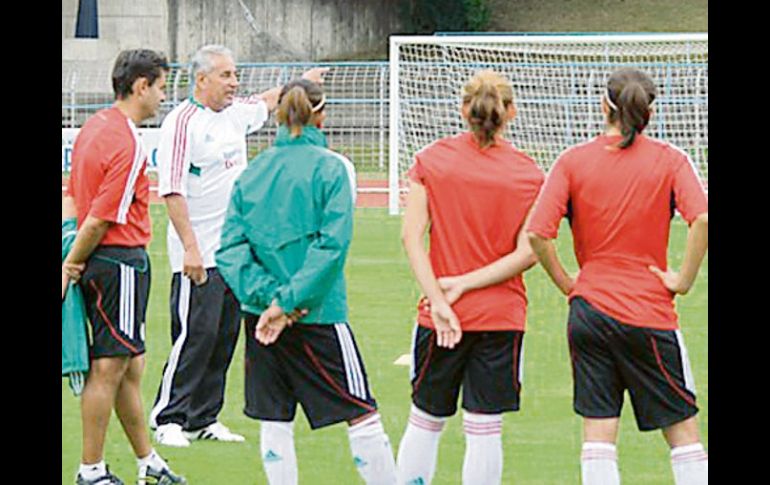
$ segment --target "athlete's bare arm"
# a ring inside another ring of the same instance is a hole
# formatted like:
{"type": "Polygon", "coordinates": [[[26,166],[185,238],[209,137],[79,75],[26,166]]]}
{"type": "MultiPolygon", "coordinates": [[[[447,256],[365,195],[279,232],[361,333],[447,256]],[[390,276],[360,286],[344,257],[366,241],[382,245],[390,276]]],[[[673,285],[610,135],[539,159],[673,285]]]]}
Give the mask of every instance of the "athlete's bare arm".
{"type": "Polygon", "coordinates": [[[424,186],[414,181],[410,181],[410,189],[407,201],[403,222],[401,239],[408,256],[409,262],[417,280],[430,303],[431,313],[437,336],[437,344],[442,347],[452,348],[460,341],[462,334],[459,320],[446,300],[433,271],[429,258],[424,246],[424,235],[430,223],[430,218],[427,207],[427,196],[424,186]]]}
{"type": "Polygon", "coordinates": [[[485,266],[465,274],[439,278],[438,282],[447,300],[450,305],[457,301],[465,292],[497,284],[512,278],[528,270],[537,263],[537,259],[531,247],[525,231],[532,213],[531,208],[517,236],[516,250],[485,266]]]}

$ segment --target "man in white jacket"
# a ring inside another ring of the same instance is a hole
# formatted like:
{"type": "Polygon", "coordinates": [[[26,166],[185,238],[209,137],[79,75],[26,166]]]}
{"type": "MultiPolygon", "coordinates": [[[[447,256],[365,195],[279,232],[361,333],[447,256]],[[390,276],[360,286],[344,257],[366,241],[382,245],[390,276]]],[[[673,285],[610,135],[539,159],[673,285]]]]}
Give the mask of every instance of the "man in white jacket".
{"type": "MultiPolygon", "coordinates": [[[[195,439],[241,442],[245,437],[232,432],[217,419],[224,403],[225,378],[237,341],[241,316],[238,302],[216,269],[214,254],[220,244],[220,235],[233,184],[247,165],[246,135],[260,129],[277,103],[280,86],[257,95],[241,98],[235,97],[239,84],[232,52],[224,46],[208,45],[199,49],[192,58],[191,73],[195,81],[194,93],[170,112],[162,123],[157,155],[159,179],[159,196],[164,197],[170,221],[167,236],[168,253],[173,274],[170,304],[173,345],[165,367],[150,420],[157,442],[164,445],[186,447],[195,439]]],[[[303,77],[319,81],[325,69],[315,68],[305,73],[303,77]]]]}

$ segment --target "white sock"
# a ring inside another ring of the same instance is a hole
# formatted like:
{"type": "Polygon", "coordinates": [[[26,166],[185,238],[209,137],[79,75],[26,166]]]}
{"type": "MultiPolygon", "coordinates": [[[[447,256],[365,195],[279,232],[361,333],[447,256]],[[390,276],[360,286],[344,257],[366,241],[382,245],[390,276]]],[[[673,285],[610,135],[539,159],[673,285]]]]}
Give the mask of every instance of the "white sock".
{"type": "Polygon", "coordinates": [[[81,463],[79,469],[79,473],[84,479],[91,480],[95,479],[102,476],[106,475],[106,466],[104,460],[102,460],[97,463],[91,464],[85,464],[81,463]]]}
{"type": "Polygon", "coordinates": [[[141,458],[137,458],[137,464],[140,469],[145,466],[151,466],[155,469],[164,469],[169,468],[167,464],[159,454],[158,455],[154,447],[149,454],[145,457],[141,458]]]}
{"type": "Polygon", "coordinates": [[[582,479],[582,485],[620,485],[620,479],[617,461],[617,454],[616,447],[613,443],[601,442],[583,442],[581,459],[582,479]]]}
{"type": "Polygon", "coordinates": [[[385,433],[378,413],[375,413],[362,421],[348,428],[349,440],[355,466],[367,485],[396,485],[396,468],[391,446],[388,437],[385,433]]]}
{"type": "Polygon", "coordinates": [[[463,483],[467,485],[476,484],[492,485],[501,483],[503,463],[503,456],[501,435],[502,431],[502,414],[480,414],[464,411],[464,427],[466,439],[466,447],[463,468],[463,483]]]}
{"type": "Polygon", "coordinates": [[[435,472],[439,441],[446,419],[431,415],[412,405],[406,430],[400,443],[397,460],[398,478],[399,485],[430,485],[435,472]]]}
{"type": "Polygon", "coordinates": [[[261,421],[260,449],[265,472],[270,485],[296,485],[298,481],[297,461],[294,443],[292,422],[266,421],[261,421]]]}
{"type": "Polygon", "coordinates": [[[671,461],[676,485],[708,485],[708,456],[701,443],[694,444],[676,447],[671,450],[671,461]]]}

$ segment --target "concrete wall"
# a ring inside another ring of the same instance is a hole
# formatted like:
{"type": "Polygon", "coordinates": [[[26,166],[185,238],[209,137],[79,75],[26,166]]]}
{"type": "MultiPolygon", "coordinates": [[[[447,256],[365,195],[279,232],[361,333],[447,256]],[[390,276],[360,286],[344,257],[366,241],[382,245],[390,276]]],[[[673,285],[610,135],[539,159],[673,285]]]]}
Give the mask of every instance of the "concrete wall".
{"type": "Polygon", "coordinates": [[[270,61],[315,60],[372,57],[386,58],[388,35],[399,28],[394,0],[242,0],[254,18],[253,24],[247,20],[247,15],[238,0],[176,0],[179,5],[176,34],[175,57],[181,60],[188,58],[198,47],[206,43],[221,43],[233,49],[236,59],[243,61],[270,61]]]}
{"type": "Polygon", "coordinates": [[[78,0],[62,0],[62,61],[111,62],[121,49],[143,47],[161,50],[173,61],[185,62],[199,46],[209,43],[221,43],[232,49],[237,61],[300,61],[363,58],[387,58],[387,36],[398,29],[397,0],[242,0],[253,17],[253,26],[238,0],[98,0],[99,39],[74,39],[78,0]]]}
{"type": "Polygon", "coordinates": [[[62,60],[89,60],[96,61],[113,60],[120,50],[141,47],[154,48],[168,52],[168,37],[167,32],[168,14],[166,1],[160,0],[98,0],[98,19],[99,39],[74,39],[79,0],[62,0],[62,60]]]}

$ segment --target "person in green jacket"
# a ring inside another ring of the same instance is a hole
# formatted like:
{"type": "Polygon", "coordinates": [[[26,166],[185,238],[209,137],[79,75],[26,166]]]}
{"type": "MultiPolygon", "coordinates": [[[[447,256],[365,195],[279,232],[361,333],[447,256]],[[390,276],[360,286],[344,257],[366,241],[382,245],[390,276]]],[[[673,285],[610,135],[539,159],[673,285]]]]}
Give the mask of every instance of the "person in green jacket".
{"type": "Polygon", "coordinates": [[[351,161],[329,149],[320,127],[325,117],[325,96],[319,85],[305,79],[290,82],[281,91],[277,116],[280,125],[274,145],[253,159],[234,185],[216,260],[221,274],[238,299],[245,314],[246,341],[245,384],[245,414],[261,422],[261,454],[269,484],[297,484],[297,467],[292,425],[298,402],[302,406],[313,430],[344,421],[349,422],[349,438],[355,466],[367,484],[396,484],[395,464],[389,440],[384,431],[357,346],[349,326],[344,265],[352,235],[355,177],[351,161]]]}

